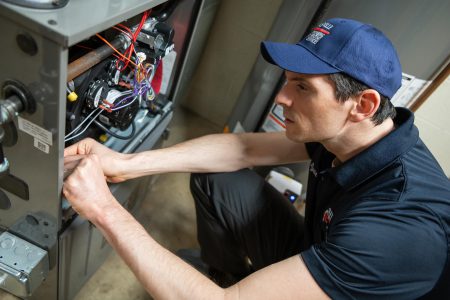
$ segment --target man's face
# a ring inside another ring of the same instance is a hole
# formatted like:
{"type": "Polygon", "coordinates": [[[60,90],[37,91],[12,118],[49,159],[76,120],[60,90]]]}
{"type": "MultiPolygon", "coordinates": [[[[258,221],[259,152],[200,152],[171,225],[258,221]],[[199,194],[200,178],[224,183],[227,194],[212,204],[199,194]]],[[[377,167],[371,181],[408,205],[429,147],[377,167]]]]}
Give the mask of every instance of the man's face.
{"type": "Polygon", "coordinates": [[[337,138],[343,133],[347,120],[348,113],[352,106],[353,101],[349,100],[342,103],[337,100],[335,96],[335,89],[333,83],[329,80],[327,75],[313,75],[301,74],[285,71],[287,82],[278,94],[275,101],[283,107],[286,127],[286,134],[289,139],[299,142],[327,142],[337,138]]]}

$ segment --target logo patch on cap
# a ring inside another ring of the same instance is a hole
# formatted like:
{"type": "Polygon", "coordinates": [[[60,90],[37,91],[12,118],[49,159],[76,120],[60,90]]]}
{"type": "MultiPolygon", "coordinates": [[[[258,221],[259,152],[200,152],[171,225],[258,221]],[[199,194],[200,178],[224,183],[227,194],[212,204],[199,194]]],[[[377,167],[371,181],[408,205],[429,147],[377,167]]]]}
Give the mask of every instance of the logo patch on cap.
{"type": "Polygon", "coordinates": [[[313,28],[312,32],[307,36],[305,40],[310,42],[314,44],[316,44],[325,36],[330,34],[330,31],[328,31],[334,27],[334,25],[333,24],[326,22],[321,24],[317,27],[313,28]]]}

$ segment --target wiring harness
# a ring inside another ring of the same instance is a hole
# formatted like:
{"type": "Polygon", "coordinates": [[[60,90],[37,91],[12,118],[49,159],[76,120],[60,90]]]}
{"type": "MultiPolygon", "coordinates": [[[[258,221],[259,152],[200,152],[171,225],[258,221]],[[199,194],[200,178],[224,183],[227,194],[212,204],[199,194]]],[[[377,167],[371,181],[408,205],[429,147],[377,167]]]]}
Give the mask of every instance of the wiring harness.
{"type": "MultiPolygon", "coordinates": [[[[114,53],[81,75],[68,82],[67,86],[68,110],[65,142],[73,142],[90,135],[107,135],[121,139],[130,139],[134,136],[135,128],[134,119],[139,109],[149,109],[160,91],[162,78],[162,58],[173,50],[173,45],[172,41],[174,33],[172,28],[154,18],[150,18],[150,12],[144,12],[138,24],[131,28],[122,23],[111,28],[118,35],[124,37],[128,44],[123,50],[115,47],[108,36],[111,32],[98,33],[91,39],[90,43],[105,43],[114,53]],[[113,126],[120,131],[128,131],[125,134],[112,130],[113,126]]],[[[75,53],[96,50],[86,43],[76,45],[75,53]]]]}

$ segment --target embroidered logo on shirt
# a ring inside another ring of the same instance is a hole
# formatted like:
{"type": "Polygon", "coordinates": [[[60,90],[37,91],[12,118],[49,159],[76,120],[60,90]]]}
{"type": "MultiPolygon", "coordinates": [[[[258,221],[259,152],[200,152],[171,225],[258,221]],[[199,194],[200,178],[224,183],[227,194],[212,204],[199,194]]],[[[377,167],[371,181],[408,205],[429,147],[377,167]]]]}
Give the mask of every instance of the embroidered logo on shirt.
{"type": "Polygon", "coordinates": [[[316,169],[315,168],[314,163],[313,161],[310,165],[309,171],[316,177],[317,177],[317,173],[318,174],[316,169]]]}
{"type": "Polygon", "coordinates": [[[330,224],[333,217],[333,213],[331,208],[329,208],[324,212],[322,220],[326,225],[330,224]]]}
{"type": "Polygon", "coordinates": [[[320,24],[319,27],[317,27],[313,28],[311,33],[306,37],[306,41],[308,41],[314,44],[316,44],[325,36],[330,34],[330,32],[329,30],[335,26],[327,22],[324,23],[320,24]]]}

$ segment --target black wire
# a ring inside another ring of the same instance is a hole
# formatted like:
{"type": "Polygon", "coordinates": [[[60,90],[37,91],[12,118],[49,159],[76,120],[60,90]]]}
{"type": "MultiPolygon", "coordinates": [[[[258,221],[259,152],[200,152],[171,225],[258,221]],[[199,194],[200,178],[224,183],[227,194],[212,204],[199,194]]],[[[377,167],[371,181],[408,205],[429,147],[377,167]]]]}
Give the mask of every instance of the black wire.
{"type": "Polygon", "coordinates": [[[103,130],[110,135],[116,138],[125,140],[129,139],[133,137],[135,133],[135,127],[134,120],[132,123],[131,121],[132,131],[129,136],[122,136],[117,134],[113,132],[107,128],[100,122],[96,120],[92,121],[101,129],[103,130]]]}

